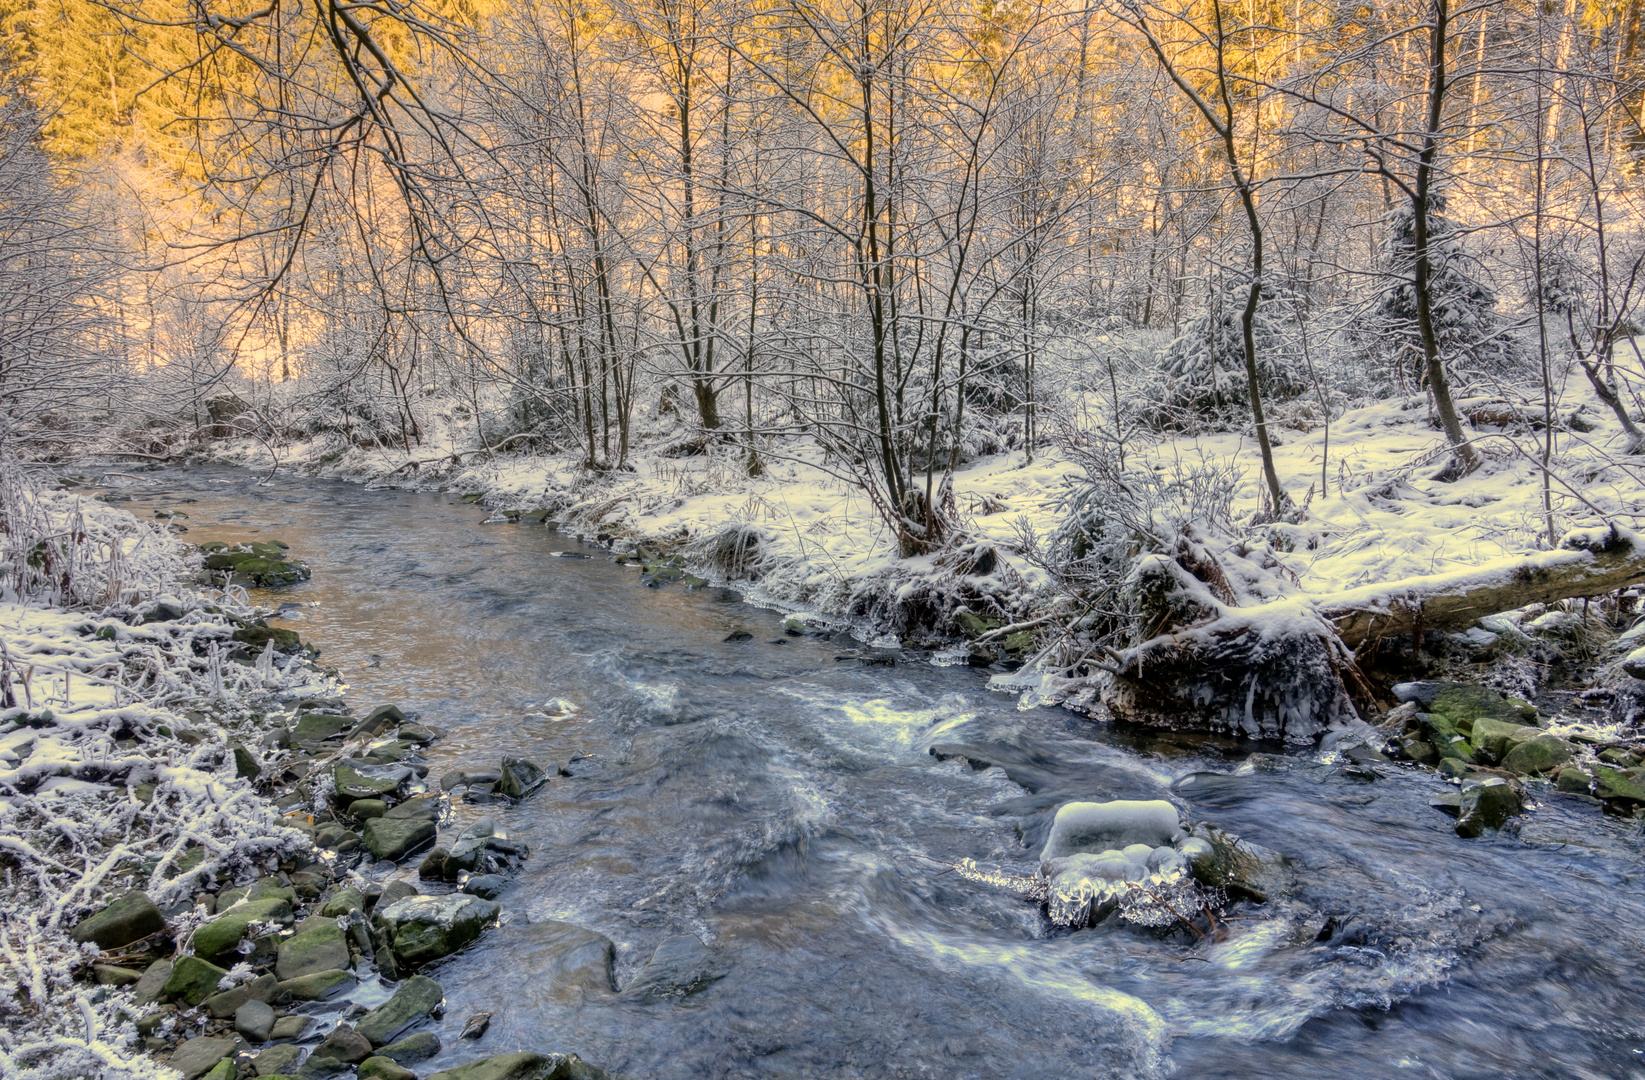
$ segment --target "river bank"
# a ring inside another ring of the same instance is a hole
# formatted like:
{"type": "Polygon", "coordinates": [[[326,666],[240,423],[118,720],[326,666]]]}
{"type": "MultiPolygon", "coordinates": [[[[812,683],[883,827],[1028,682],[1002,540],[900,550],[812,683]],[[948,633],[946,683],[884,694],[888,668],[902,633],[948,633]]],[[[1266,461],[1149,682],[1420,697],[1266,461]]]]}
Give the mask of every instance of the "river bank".
{"type": "MultiPolygon", "coordinates": [[[[1340,749],[1278,755],[1269,747],[1127,731],[985,692],[987,672],[932,666],[921,653],[860,648],[841,632],[785,633],[783,617],[745,605],[729,589],[657,581],[554,529],[501,525],[456,494],[419,494],[210,468],[146,474],[109,490],[135,511],[187,526],[186,539],[289,545],[313,578],[254,598],[323,654],[365,704],[392,701],[444,736],[408,755],[437,778],[495,771],[504,755],[544,763],[550,782],[528,800],[467,803],[453,787],[444,846],[489,816],[530,854],[499,897],[499,924],[434,970],[448,1013],[420,1021],[445,1047],[416,1070],[456,1068],[480,1052],[571,1048],[616,1075],[774,1077],[835,1072],[880,1078],[943,1061],[974,1075],[1307,1075],[1352,1046],[1367,1076],[1403,1075],[1416,1055],[1440,1075],[1469,1075],[1492,1063],[1517,1075],[1617,1074],[1629,1051],[1592,1033],[1600,1018],[1632,1009],[1628,977],[1569,974],[1606,971],[1606,955],[1645,921],[1620,882],[1638,866],[1636,827],[1551,789],[1513,827],[1463,840],[1429,803],[1461,788],[1432,772],[1348,761],[1340,749]],[[1167,800],[1289,859],[1296,891],[1283,903],[1234,915],[1226,941],[1143,932],[1112,920],[1076,933],[1058,929],[1021,898],[943,873],[964,860],[1031,878],[1058,806],[1111,799],[1167,800]],[[626,992],[682,934],[706,944],[705,970],[724,974],[683,996],[640,1002],[626,992]],[[1523,1047],[1506,1033],[1561,1000],[1560,1021],[1523,1047]],[[1074,1040],[1037,1038],[1047,1015],[1079,1026],[1074,1040]],[[495,1013],[480,1043],[460,1039],[467,1017],[495,1013]],[[1505,1027],[1458,1041],[1458,1016],[1505,1027]],[[1595,939],[1589,913],[1602,910],[1614,933],[1595,939]]],[[[413,858],[391,870],[371,860],[359,868],[370,881],[447,895],[451,885],[420,878],[413,858]]],[[[365,824],[347,810],[322,823],[335,844],[365,839],[365,824]]],[[[350,992],[363,1010],[379,1007],[369,980],[350,992]]]]}
{"type": "MultiPolygon", "coordinates": [[[[423,977],[390,991],[379,980],[410,977],[407,940],[420,935],[420,964],[467,943],[416,904],[451,906],[402,881],[389,888],[360,874],[360,854],[391,863],[434,838],[441,799],[427,796],[419,750],[437,737],[390,706],[354,717],[335,669],[324,669],[295,632],[274,626],[239,586],[201,587],[201,557],[159,526],[83,496],[37,490],[24,477],[7,477],[7,600],[0,602],[4,711],[0,713],[0,955],[17,992],[1,999],[0,1074],[24,1080],[95,1075],[109,1080],[294,1075],[310,1080],[351,1072],[386,1080],[412,1076],[403,1063],[433,1056],[440,1042],[428,1034],[395,1040],[442,999],[436,983],[423,977]],[[338,920],[357,928],[346,939],[338,920]]],[[[509,1075],[601,1077],[572,1057],[518,1054],[509,1075]]],[[[498,912],[476,895],[456,894],[458,905],[475,933],[498,912]]],[[[469,845],[471,870],[507,846],[498,832],[469,845]]]]}

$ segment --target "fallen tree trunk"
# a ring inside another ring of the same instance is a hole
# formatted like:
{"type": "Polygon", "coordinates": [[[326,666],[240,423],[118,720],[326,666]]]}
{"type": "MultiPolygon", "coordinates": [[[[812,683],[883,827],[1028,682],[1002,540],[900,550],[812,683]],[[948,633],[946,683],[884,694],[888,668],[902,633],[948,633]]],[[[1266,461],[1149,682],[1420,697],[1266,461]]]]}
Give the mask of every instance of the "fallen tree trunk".
{"type": "Polygon", "coordinates": [[[1645,582],[1645,539],[1616,526],[1568,533],[1556,550],[1501,559],[1470,569],[1369,586],[1318,599],[1319,614],[1334,625],[1343,643],[1355,650],[1380,638],[1428,630],[1464,630],[1481,617],[1535,603],[1550,603],[1561,599],[1594,597],[1645,582]]]}
{"type": "Polygon", "coordinates": [[[1507,558],[1464,571],[1413,578],[1324,597],[1297,597],[1249,608],[1231,607],[1184,586],[1186,574],[1174,575],[1175,596],[1192,598],[1189,620],[1114,654],[1099,680],[1098,700],[1114,718],[1160,728],[1211,731],[1305,743],[1359,718],[1356,706],[1372,705],[1372,690],[1355,664],[1354,651],[1385,637],[1423,630],[1462,630],[1481,617],[1534,603],[1595,596],[1645,582],[1645,541],[1625,530],[1610,528],[1568,533],[1557,550],[1507,558]]]}

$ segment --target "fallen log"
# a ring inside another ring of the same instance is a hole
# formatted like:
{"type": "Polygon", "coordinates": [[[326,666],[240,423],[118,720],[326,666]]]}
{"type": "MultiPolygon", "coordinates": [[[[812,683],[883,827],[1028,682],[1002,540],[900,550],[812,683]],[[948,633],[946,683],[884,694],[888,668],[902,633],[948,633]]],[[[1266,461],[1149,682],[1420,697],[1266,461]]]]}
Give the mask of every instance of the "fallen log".
{"type": "Polygon", "coordinates": [[[1343,643],[1355,650],[1380,638],[1412,633],[1420,626],[1424,630],[1462,630],[1482,617],[1536,603],[1548,603],[1569,598],[1588,598],[1645,583],[1645,539],[1628,530],[1613,526],[1568,532],[1556,550],[1506,557],[1472,568],[1363,587],[1317,600],[1319,614],[1334,626],[1343,643]]]}
{"type": "Polygon", "coordinates": [[[1168,630],[1111,654],[1112,663],[1101,665],[1098,699],[1112,717],[1157,728],[1211,731],[1305,743],[1358,718],[1356,707],[1372,704],[1373,692],[1355,663],[1355,651],[1384,637],[1424,630],[1459,630],[1484,616],[1534,603],[1595,596],[1645,582],[1645,541],[1625,529],[1607,528],[1570,532],[1556,550],[1506,558],[1467,570],[1412,578],[1323,597],[1296,597],[1248,608],[1229,606],[1192,587],[1185,572],[1164,575],[1187,618],[1167,621],[1168,630]]]}

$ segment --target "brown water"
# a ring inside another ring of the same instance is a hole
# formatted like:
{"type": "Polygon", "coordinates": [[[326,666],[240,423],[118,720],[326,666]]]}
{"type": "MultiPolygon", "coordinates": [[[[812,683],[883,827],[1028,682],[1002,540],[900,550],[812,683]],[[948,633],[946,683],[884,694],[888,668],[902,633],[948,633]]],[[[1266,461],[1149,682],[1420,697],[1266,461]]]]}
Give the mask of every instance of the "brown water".
{"type": "Polygon", "coordinates": [[[910,659],[891,668],[838,660],[855,641],[785,637],[778,614],[745,605],[730,590],[645,589],[636,573],[541,526],[481,526],[482,511],[447,496],[210,470],[157,473],[131,488],[134,510],[185,509],[192,539],[281,538],[314,567],[314,581],[259,600],[311,604],[292,625],[346,676],[357,708],[393,700],[448,733],[429,755],[435,775],[520,752],[550,767],[592,755],[517,808],[458,806],[456,827],[487,811],[533,848],[526,871],[502,898],[506,923],[436,971],[449,1003],[437,1030],[448,1047],[426,1070],[514,1049],[571,1050],[619,1075],[634,1077],[1470,1077],[1645,1078],[1645,920],[1638,827],[1550,797],[1519,833],[1462,841],[1427,803],[1441,782],[1394,768],[1369,785],[1312,756],[1271,756],[1164,745],[986,692],[982,673],[910,659]],[[966,856],[1028,874],[1055,807],[1070,799],[1163,798],[1293,858],[1302,883],[1293,902],[1240,909],[1217,945],[1116,924],[1075,933],[1051,930],[1031,906],[943,871],[966,856]],[[578,923],[615,941],[617,985],[627,983],[666,936],[693,932],[714,946],[726,977],[687,999],[646,1005],[561,981],[546,919],[578,923]],[[931,743],[967,743],[998,766],[980,772],[930,756],[931,743]],[[484,1009],[497,1015],[480,1044],[457,1041],[464,1017],[484,1009]],[[580,706],[571,720],[549,720],[539,707],[557,697],[580,706]]]}

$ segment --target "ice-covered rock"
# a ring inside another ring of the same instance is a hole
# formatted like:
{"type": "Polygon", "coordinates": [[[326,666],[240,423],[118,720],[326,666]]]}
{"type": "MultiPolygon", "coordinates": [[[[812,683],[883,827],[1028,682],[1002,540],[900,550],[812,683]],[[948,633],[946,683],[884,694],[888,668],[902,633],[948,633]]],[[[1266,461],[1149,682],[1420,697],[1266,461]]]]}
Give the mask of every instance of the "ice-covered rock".
{"type": "Polygon", "coordinates": [[[1058,811],[1042,854],[1042,862],[1081,852],[1099,852],[1122,849],[1131,845],[1146,845],[1149,849],[1173,843],[1182,833],[1177,809],[1165,800],[1134,801],[1120,800],[1106,803],[1077,802],[1064,805],[1058,811]]]}

